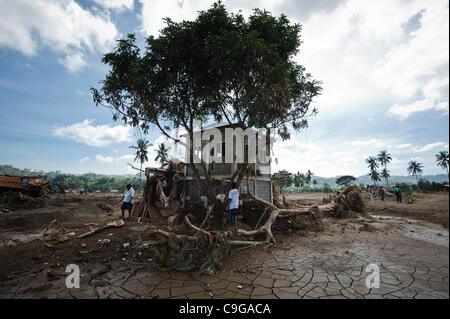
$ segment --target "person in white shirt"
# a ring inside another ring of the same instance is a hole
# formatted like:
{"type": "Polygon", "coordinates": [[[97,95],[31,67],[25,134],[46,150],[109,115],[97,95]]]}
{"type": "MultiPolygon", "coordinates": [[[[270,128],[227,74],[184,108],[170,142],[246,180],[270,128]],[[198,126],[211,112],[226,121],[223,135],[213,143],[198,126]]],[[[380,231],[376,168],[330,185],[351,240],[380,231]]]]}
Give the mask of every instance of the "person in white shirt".
{"type": "Polygon", "coordinates": [[[135,193],[134,189],[132,188],[130,184],[126,184],[126,189],[121,200],[122,202],[121,208],[122,214],[121,218],[124,219],[125,210],[126,210],[130,213],[128,213],[128,218],[130,218],[133,206],[134,195],[135,193]]]}
{"type": "Polygon", "coordinates": [[[236,213],[239,207],[239,193],[237,189],[237,186],[235,182],[232,182],[231,186],[231,190],[229,191],[228,198],[228,207],[227,207],[229,211],[229,222],[232,229],[232,230],[236,231],[237,230],[236,223],[236,213]]]}

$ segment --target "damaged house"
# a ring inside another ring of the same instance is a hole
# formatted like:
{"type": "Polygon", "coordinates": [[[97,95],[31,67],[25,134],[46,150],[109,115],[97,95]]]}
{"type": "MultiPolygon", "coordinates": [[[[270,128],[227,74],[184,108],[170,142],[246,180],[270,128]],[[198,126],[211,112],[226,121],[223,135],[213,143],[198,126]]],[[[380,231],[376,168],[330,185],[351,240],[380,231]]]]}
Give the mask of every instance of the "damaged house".
{"type": "MultiPolygon", "coordinates": [[[[236,136],[233,136],[233,141],[232,145],[233,153],[231,162],[226,161],[227,154],[226,139],[227,134],[225,132],[227,128],[234,128],[229,124],[218,124],[207,126],[196,132],[197,134],[208,135],[208,131],[215,129],[220,130],[221,140],[216,143],[211,135],[210,142],[214,145],[209,156],[215,156],[214,160],[206,165],[209,174],[214,180],[214,190],[215,194],[220,194],[225,193],[225,187],[223,181],[229,180],[237,168],[238,150],[237,151],[238,144],[236,136]]],[[[270,147],[270,140],[267,136],[265,143],[266,148],[262,156],[264,160],[261,162],[261,156],[256,156],[254,168],[250,177],[249,182],[250,192],[264,200],[273,203],[273,193],[271,179],[272,174],[271,170],[270,147]]],[[[184,196],[185,204],[191,202],[202,202],[207,206],[207,198],[202,194],[190,168],[184,167],[184,196]]],[[[248,136],[244,136],[244,159],[249,160],[249,148],[248,136]]],[[[202,151],[208,142],[208,140],[201,140],[201,145],[194,145],[194,152],[198,153],[202,151]]],[[[247,183],[242,182],[239,190],[240,194],[247,194],[247,183]]],[[[257,137],[258,139],[258,131],[252,130],[257,137]]],[[[199,169],[200,174],[203,171],[199,169]]],[[[181,136],[186,138],[186,135],[181,136]]]]}

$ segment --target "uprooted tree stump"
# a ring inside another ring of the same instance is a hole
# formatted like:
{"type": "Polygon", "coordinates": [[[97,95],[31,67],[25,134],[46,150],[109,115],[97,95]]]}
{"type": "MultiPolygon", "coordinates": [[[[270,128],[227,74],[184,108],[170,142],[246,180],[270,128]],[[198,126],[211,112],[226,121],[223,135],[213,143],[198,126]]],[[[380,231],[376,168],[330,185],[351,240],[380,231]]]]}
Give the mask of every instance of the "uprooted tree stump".
{"type": "Polygon", "coordinates": [[[311,230],[318,231],[324,230],[319,215],[341,217],[348,211],[362,211],[363,207],[361,195],[357,186],[350,186],[340,193],[331,197],[324,198],[324,204],[319,206],[313,205],[290,208],[279,208],[272,204],[257,197],[251,193],[247,193],[247,197],[251,199],[261,207],[265,207],[252,230],[238,229],[236,233],[229,231],[209,231],[202,228],[205,220],[200,225],[200,219],[188,212],[184,212],[183,217],[179,216],[190,230],[191,235],[179,234],[158,229],[153,233],[157,240],[153,246],[154,252],[160,268],[165,270],[176,269],[180,271],[189,271],[199,269],[204,272],[211,274],[221,269],[223,260],[229,253],[231,249],[238,247],[252,247],[263,244],[270,245],[275,244],[276,240],[272,231],[280,224],[288,222],[293,218],[307,217],[311,230]],[[265,240],[253,240],[262,236],[265,240]]]}

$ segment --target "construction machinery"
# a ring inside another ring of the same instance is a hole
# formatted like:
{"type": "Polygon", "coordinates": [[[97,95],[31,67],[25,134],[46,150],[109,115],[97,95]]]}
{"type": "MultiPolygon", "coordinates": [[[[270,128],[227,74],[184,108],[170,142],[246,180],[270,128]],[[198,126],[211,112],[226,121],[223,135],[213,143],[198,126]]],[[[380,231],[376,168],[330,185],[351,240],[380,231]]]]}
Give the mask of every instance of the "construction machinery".
{"type": "Polygon", "coordinates": [[[33,197],[39,197],[47,194],[51,191],[51,186],[49,181],[44,179],[39,175],[35,176],[0,176],[0,193],[15,191],[33,197]]]}

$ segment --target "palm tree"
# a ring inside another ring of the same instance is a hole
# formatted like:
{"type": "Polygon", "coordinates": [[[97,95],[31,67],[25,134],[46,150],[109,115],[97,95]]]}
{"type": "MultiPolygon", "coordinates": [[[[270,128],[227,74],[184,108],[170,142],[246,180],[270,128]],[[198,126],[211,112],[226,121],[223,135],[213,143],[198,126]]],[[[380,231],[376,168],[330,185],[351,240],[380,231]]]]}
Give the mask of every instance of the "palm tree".
{"type": "Polygon", "coordinates": [[[295,187],[303,187],[303,186],[305,182],[305,175],[303,173],[297,172],[294,176],[293,180],[294,182],[295,187]]]}
{"type": "Polygon", "coordinates": [[[446,170],[448,177],[449,175],[449,181],[450,179],[449,171],[448,169],[450,165],[450,160],[449,153],[446,151],[442,151],[437,154],[436,153],[436,157],[437,165],[442,168],[446,170]]]}
{"type": "Polygon", "coordinates": [[[148,161],[148,152],[147,150],[149,146],[153,146],[147,140],[143,139],[138,139],[137,141],[137,145],[135,146],[133,145],[129,147],[136,150],[134,161],[138,161],[140,162],[140,166],[141,172],[140,170],[139,177],[141,183],[142,181],[141,177],[142,171],[142,166],[144,162],[148,161]]]}
{"type": "Polygon", "coordinates": [[[408,174],[416,177],[417,183],[419,182],[418,176],[422,174],[423,170],[422,171],[423,166],[422,164],[416,161],[410,161],[408,164],[408,169],[407,167],[408,174]]]}
{"type": "Polygon", "coordinates": [[[159,160],[159,162],[161,166],[166,162],[168,162],[168,151],[170,150],[170,146],[169,148],[166,148],[165,143],[160,143],[158,146],[157,155],[154,160],[157,161],[159,160]]]}
{"type": "Polygon", "coordinates": [[[386,183],[387,186],[388,184],[388,180],[390,176],[389,172],[390,171],[386,169],[388,168],[383,168],[381,172],[380,176],[385,179],[386,183]]]}
{"type": "Polygon", "coordinates": [[[311,183],[312,177],[314,174],[308,169],[307,173],[305,175],[305,179],[309,186],[311,186],[311,183]]]}
{"type": "Polygon", "coordinates": [[[366,160],[367,165],[368,163],[368,168],[369,168],[371,172],[376,171],[376,168],[377,170],[379,166],[377,158],[373,156],[371,156],[367,159],[366,160]]]}
{"type": "Polygon", "coordinates": [[[314,179],[313,182],[314,188],[316,189],[318,183],[316,179],[314,179]]]}
{"type": "Polygon", "coordinates": [[[385,172],[386,173],[384,177],[383,174],[382,172],[383,179],[384,178],[385,178],[386,182],[386,186],[388,183],[388,179],[390,176],[387,169],[387,165],[392,159],[392,158],[389,153],[388,154],[386,150],[381,150],[377,156],[378,163],[379,162],[384,168],[383,172],[385,172]]]}
{"type": "Polygon", "coordinates": [[[382,181],[381,180],[379,173],[375,170],[371,170],[371,173],[370,171],[369,175],[371,179],[374,183],[375,186],[378,181],[382,181]]]}

